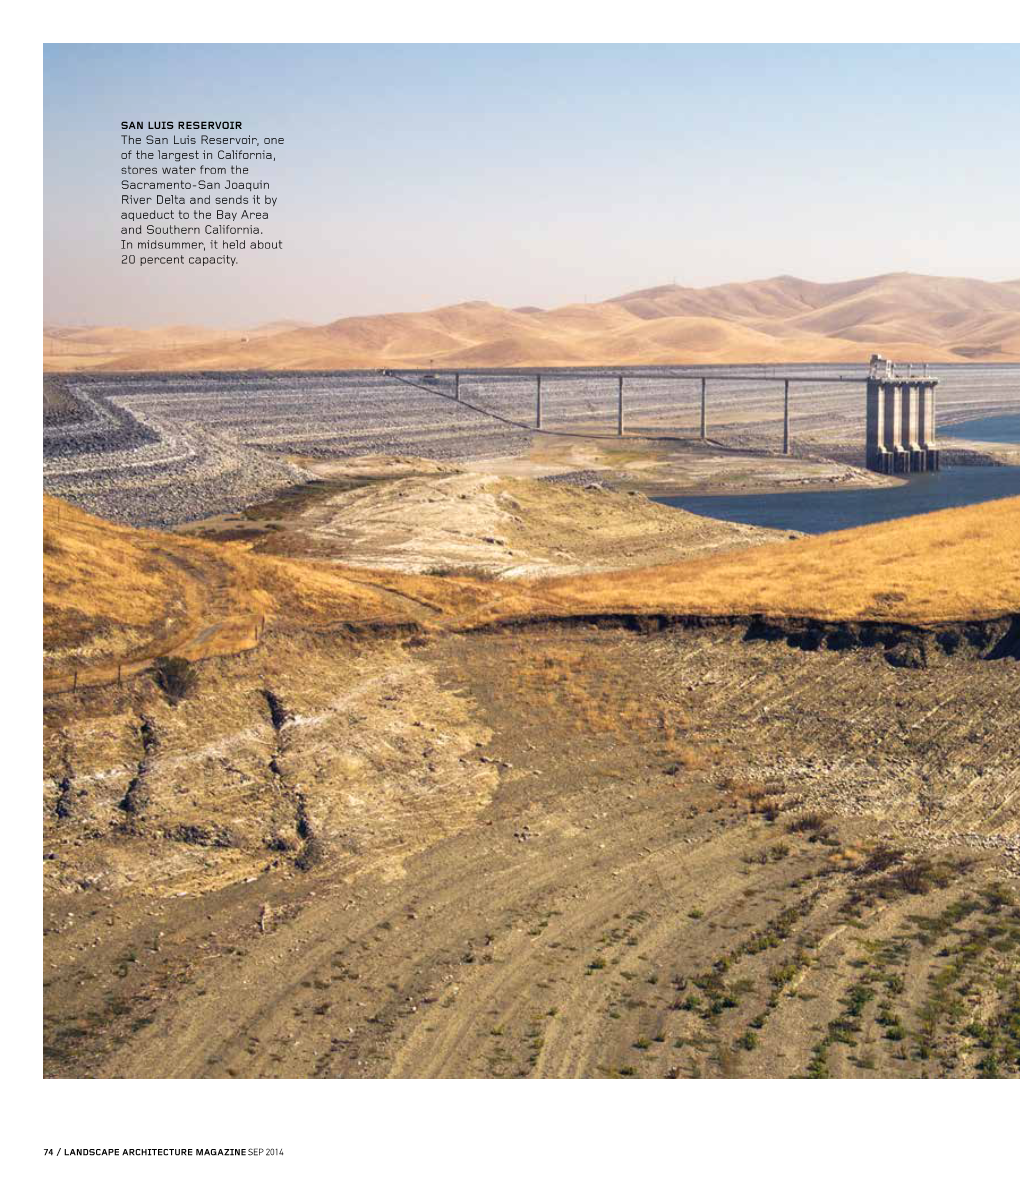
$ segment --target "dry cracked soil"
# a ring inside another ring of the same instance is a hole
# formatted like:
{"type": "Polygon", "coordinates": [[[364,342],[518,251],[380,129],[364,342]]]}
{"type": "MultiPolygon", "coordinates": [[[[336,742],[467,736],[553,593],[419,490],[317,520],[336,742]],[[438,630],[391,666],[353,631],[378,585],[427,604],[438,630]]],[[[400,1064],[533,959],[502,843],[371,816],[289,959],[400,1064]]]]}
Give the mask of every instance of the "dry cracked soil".
{"type": "Polygon", "coordinates": [[[879,649],[805,650],[722,626],[637,632],[617,627],[535,624],[482,632],[352,639],[300,630],[269,631],[257,651],[201,662],[195,691],[172,705],[149,676],[46,699],[45,864],[45,1073],[52,1077],[1016,1077],[1020,1072],[1020,909],[1017,902],[1020,709],[1016,661],[959,654],[924,669],[893,668],[879,649]]]}

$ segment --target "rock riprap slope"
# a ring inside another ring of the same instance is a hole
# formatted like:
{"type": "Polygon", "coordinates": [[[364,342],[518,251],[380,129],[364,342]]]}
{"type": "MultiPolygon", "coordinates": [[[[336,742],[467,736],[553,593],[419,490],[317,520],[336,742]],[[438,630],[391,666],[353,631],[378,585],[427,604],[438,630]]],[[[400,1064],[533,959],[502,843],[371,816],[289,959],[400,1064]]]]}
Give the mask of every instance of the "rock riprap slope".
{"type": "Polygon", "coordinates": [[[284,460],[292,454],[325,458],[373,453],[414,453],[428,458],[451,459],[509,454],[527,445],[528,434],[449,400],[381,376],[308,378],[151,378],[113,382],[90,381],[71,384],[71,393],[88,416],[72,424],[44,425],[44,489],[104,517],[141,526],[167,526],[247,506],[307,477],[304,470],[284,460]]]}
{"type": "MultiPolygon", "coordinates": [[[[369,455],[407,455],[448,462],[519,455],[529,450],[533,436],[525,427],[535,416],[535,380],[529,376],[463,376],[457,402],[453,375],[444,373],[425,388],[376,373],[336,373],[298,376],[239,375],[201,376],[160,375],[110,379],[91,377],[67,382],[63,394],[76,409],[75,421],[51,418],[44,423],[44,480],[46,493],[64,498],[97,515],[138,526],[165,527],[245,507],[308,477],[289,457],[325,459],[369,455]]],[[[617,384],[615,374],[595,371],[543,380],[547,424],[611,434],[615,431],[617,384]]],[[[627,419],[657,424],[669,419],[691,420],[695,415],[697,383],[666,374],[627,380],[627,419]]],[[[712,431],[744,445],[749,426],[732,423],[732,410],[712,431]]],[[[744,388],[727,394],[729,400],[753,404],[752,420],[760,413],[744,388]]]]}
{"type": "MultiPolygon", "coordinates": [[[[441,373],[424,387],[373,371],[312,374],[166,374],[48,379],[50,390],[62,383],[61,393],[47,392],[44,422],[44,489],[96,514],[138,526],[164,527],[243,508],[308,477],[292,460],[402,454],[446,462],[508,457],[528,452],[534,442],[535,376],[462,373],[458,401],[452,372],[441,373]]],[[[832,383],[833,368],[811,371],[812,380],[796,385],[792,427],[794,454],[825,455],[860,463],[863,449],[863,396],[856,386],[832,383]]],[[[721,372],[709,385],[709,438],[728,449],[777,452],[781,447],[782,385],[763,373],[761,382],[729,379],[721,372]]],[[[697,438],[701,381],[673,368],[625,379],[626,420],[629,432],[697,438]]],[[[602,434],[615,441],[618,371],[589,370],[543,377],[544,426],[563,431],[602,434]]],[[[960,372],[947,376],[940,397],[940,418],[955,420],[1015,409],[1015,374],[1006,368],[994,377],[960,372]]]]}

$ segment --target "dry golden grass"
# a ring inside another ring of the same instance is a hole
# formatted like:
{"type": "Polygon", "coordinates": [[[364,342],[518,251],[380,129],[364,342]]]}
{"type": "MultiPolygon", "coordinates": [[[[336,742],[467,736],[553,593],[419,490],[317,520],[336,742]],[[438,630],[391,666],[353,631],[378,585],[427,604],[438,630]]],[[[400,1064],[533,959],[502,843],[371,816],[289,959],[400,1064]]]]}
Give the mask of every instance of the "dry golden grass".
{"type": "Polygon", "coordinates": [[[832,619],[881,619],[915,623],[988,618],[1020,611],[1020,496],[803,539],[647,569],[551,580],[534,585],[535,595],[578,612],[620,611],[689,613],[714,615],[758,613],[832,619]]]}
{"type": "Polygon", "coordinates": [[[530,644],[517,649],[513,668],[506,675],[507,688],[524,703],[548,715],[562,714],[565,720],[594,735],[622,742],[632,738],[636,732],[658,739],[665,749],[675,742],[678,723],[664,718],[653,702],[630,692],[605,656],[582,643],[573,642],[559,646],[549,646],[539,649],[530,644]]]}
{"type": "MultiPolygon", "coordinates": [[[[120,662],[138,668],[159,654],[175,652],[193,659],[253,647],[263,620],[315,628],[407,624],[455,630],[529,617],[617,613],[771,614],[827,619],[890,619],[914,623],[991,618],[1020,610],[1020,497],[791,542],[726,553],[661,567],[527,583],[356,570],[333,564],[253,554],[247,547],[113,525],[51,498],[44,499],[44,634],[48,676],[56,682],[74,670],[92,670],[94,680],[105,680],[120,662]]],[[[606,692],[593,689],[583,661],[575,654],[549,654],[539,675],[517,675],[542,687],[550,701],[573,701],[597,729],[615,717],[641,716],[640,706],[605,709],[606,692]]]]}
{"type": "MultiPolygon", "coordinates": [[[[439,618],[471,619],[486,614],[496,595],[492,582],[464,577],[446,579],[357,570],[324,563],[255,555],[243,544],[218,544],[164,532],[135,529],[106,522],[52,497],[44,497],[44,638],[48,672],[53,676],[98,666],[104,677],[118,661],[140,664],[162,653],[175,652],[193,659],[253,646],[262,620],[321,627],[344,625],[430,623],[439,618]]],[[[501,608],[518,614],[530,610],[533,602],[526,591],[509,586],[497,597],[501,608]]]]}

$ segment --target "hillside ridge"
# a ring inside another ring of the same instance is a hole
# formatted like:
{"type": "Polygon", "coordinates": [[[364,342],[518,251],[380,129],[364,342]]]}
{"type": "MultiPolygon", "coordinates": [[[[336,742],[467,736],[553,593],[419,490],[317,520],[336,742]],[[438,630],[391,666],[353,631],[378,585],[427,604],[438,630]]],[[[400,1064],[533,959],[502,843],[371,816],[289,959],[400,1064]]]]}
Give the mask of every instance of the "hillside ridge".
{"type": "Polygon", "coordinates": [[[243,332],[179,326],[139,330],[123,327],[44,327],[44,371],[300,370],[399,367],[541,367],[620,364],[861,363],[876,351],[895,359],[923,362],[1020,362],[1020,283],[895,272],[839,282],[816,282],[787,275],[700,288],[666,285],[636,290],[594,303],[573,303],[549,309],[532,306],[504,307],[477,299],[427,310],[344,317],[318,326],[282,319],[243,332]]]}

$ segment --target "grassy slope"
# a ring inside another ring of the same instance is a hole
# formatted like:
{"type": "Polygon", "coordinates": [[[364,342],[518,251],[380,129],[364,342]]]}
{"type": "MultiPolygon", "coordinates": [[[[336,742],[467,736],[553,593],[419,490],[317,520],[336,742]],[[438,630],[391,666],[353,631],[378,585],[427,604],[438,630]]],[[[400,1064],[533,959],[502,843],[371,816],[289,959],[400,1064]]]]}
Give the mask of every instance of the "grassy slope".
{"type": "Polygon", "coordinates": [[[49,675],[55,677],[85,667],[98,679],[120,659],[138,664],[169,650],[194,657],[252,647],[261,617],[314,628],[352,623],[415,623],[450,627],[482,624],[522,615],[628,611],[721,614],[757,612],[835,619],[891,619],[910,622],[989,618],[1020,610],[1020,497],[786,543],[736,551],[659,567],[529,583],[499,583],[464,577],[443,578],[353,570],[336,565],[254,555],[243,546],[214,544],[171,534],[114,526],[48,497],[44,503],[44,631],[49,675]]]}
{"type": "MultiPolygon", "coordinates": [[[[44,636],[49,672],[58,673],[123,659],[140,661],[171,650],[192,657],[232,651],[254,644],[254,630],[264,617],[318,628],[334,624],[427,622],[439,615],[464,615],[492,598],[491,585],[470,578],[446,580],[395,574],[381,575],[332,565],[254,555],[243,545],[214,544],[163,532],[134,529],[105,522],[59,500],[44,497],[44,636]]],[[[506,594],[508,605],[524,611],[531,604],[511,589],[506,594]]]]}
{"type": "Polygon", "coordinates": [[[713,614],[762,612],[832,619],[880,618],[922,623],[942,620],[990,618],[1020,609],[1020,496],[813,537],[645,570],[586,576],[584,580],[554,580],[539,585],[540,594],[581,611],[611,608],[645,611],[669,610],[713,614]]]}

